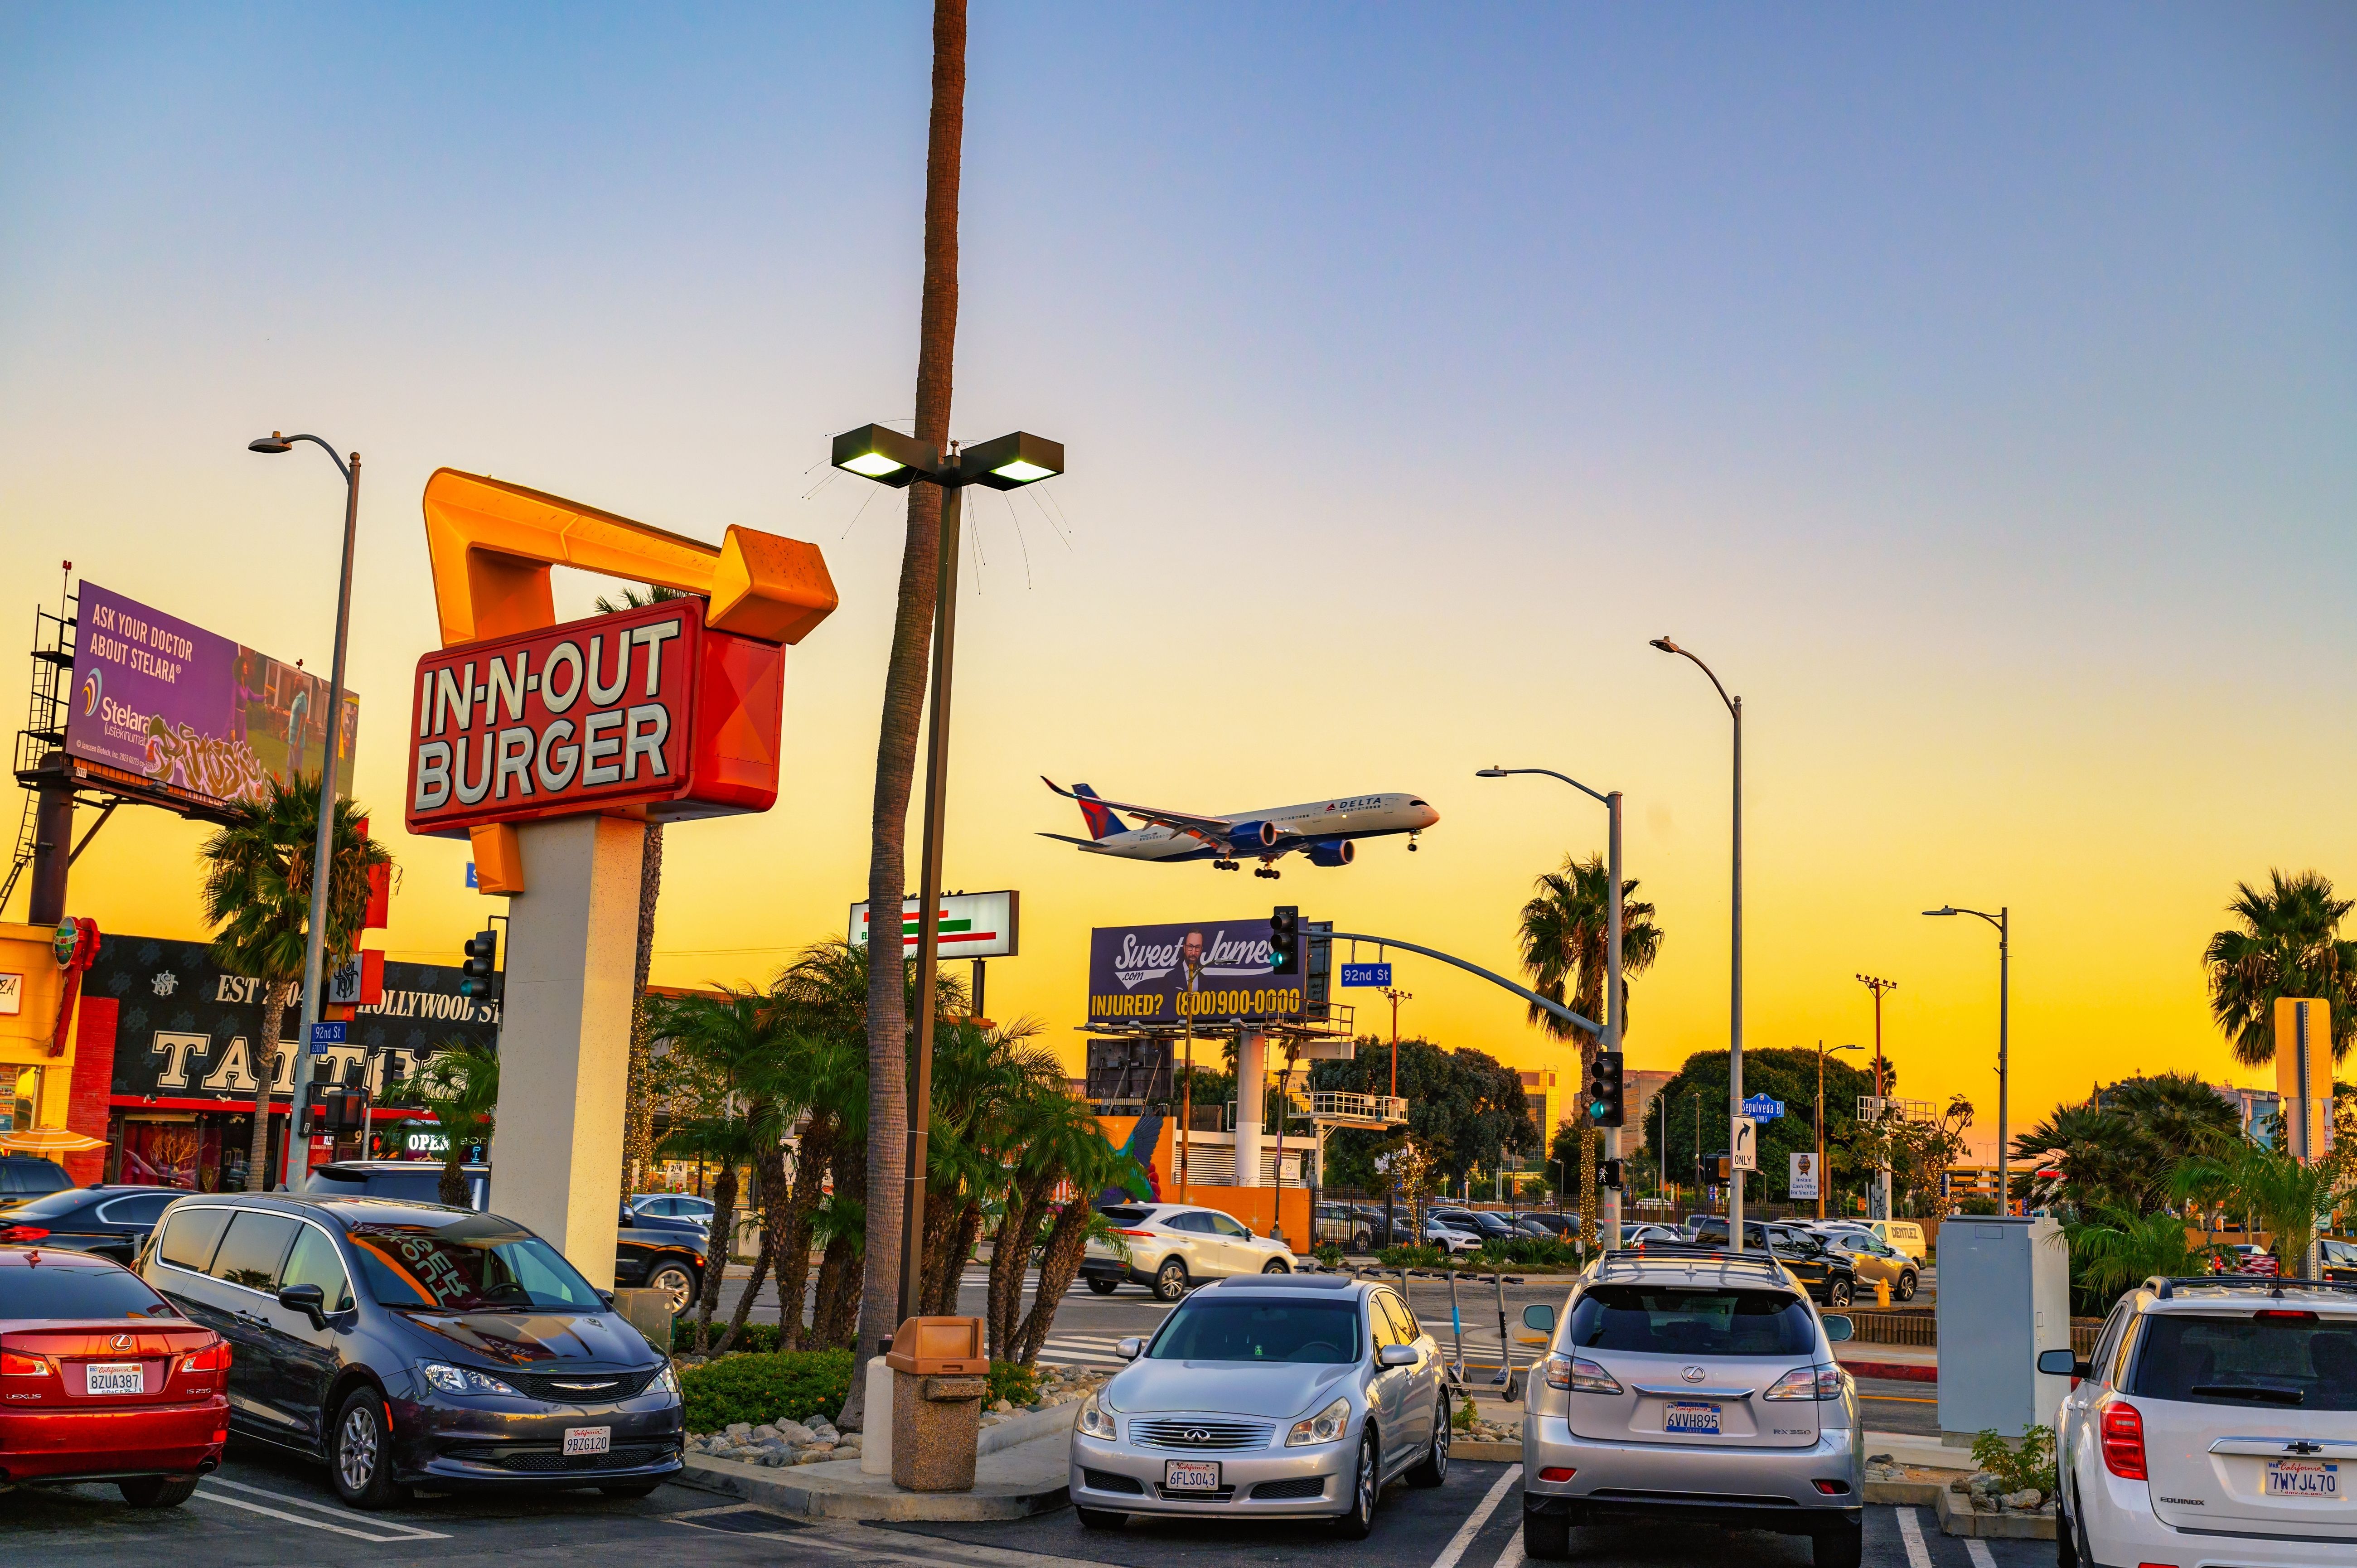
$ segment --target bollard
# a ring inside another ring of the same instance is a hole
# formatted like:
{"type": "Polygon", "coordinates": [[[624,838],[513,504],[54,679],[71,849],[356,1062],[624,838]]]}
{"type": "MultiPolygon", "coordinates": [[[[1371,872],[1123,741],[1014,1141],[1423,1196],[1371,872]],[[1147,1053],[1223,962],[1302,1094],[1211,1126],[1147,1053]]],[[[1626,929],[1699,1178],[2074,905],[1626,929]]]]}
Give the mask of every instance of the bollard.
{"type": "Polygon", "coordinates": [[[932,1492],[970,1490],[974,1479],[981,1404],[987,1390],[988,1361],[984,1349],[982,1319],[957,1317],[915,1317],[902,1322],[884,1359],[893,1371],[892,1425],[890,1472],[895,1486],[905,1490],[932,1492]]]}

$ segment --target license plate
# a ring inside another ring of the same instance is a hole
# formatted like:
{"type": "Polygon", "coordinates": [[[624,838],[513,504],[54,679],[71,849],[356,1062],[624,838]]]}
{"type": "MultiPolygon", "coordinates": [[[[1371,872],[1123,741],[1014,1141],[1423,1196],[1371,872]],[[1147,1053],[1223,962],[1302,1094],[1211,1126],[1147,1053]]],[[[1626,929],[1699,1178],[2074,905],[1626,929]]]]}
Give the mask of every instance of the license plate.
{"type": "Polygon", "coordinates": [[[1167,1460],[1164,1486],[1168,1490],[1216,1491],[1221,1486],[1221,1465],[1216,1462],[1167,1460]]]}
{"type": "Polygon", "coordinates": [[[2343,1495],[2339,1488],[2338,1466],[2333,1462],[2286,1460],[2267,1462],[2265,1491],[2266,1496],[2326,1500],[2340,1500],[2343,1495]]]}
{"type": "Polygon", "coordinates": [[[1698,1433],[1715,1434],[1721,1433],[1721,1407],[1717,1403],[1674,1402],[1667,1406],[1664,1431],[1674,1433],[1698,1433]]]}
{"type": "Polygon", "coordinates": [[[566,1428],[565,1432],[563,1452],[565,1455],[607,1454],[610,1449],[611,1426],[566,1428]]]}
{"type": "Polygon", "coordinates": [[[144,1368],[138,1363],[122,1364],[89,1364],[85,1369],[87,1395],[135,1395],[144,1391],[144,1368]]]}

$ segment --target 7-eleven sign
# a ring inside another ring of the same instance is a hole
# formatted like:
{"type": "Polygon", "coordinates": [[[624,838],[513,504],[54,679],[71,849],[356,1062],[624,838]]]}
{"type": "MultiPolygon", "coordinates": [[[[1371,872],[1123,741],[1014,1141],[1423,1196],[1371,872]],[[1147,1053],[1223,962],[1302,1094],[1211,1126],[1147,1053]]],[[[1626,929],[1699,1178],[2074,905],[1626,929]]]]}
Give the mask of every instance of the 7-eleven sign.
{"type": "MultiPolygon", "coordinates": [[[[978,894],[946,895],[942,898],[937,918],[939,952],[943,959],[983,958],[1017,954],[1019,896],[1013,890],[978,894]]],[[[901,911],[901,938],[904,952],[913,955],[919,943],[920,899],[905,898],[901,911]]],[[[863,946],[869,940],[869,905],[864,901],[851,907],[849,924],[850,940],[863,946]]]]}

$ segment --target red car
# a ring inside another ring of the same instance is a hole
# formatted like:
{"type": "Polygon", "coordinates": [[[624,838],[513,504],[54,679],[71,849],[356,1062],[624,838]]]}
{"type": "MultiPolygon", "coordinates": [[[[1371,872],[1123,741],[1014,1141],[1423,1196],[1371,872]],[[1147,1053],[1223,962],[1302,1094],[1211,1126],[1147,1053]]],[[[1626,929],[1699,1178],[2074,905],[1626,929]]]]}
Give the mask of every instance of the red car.
{"type": "Polygon", "coordinates": [[[230,1347],[218,1334],[188,1319],[136,1275],[108,1259],[70,1251],[0,1245],[0,1487],[113,1480],[134,1507],[173,1507],[193,1495],[199,1478],[219,1466],[227,1436],[230,1347]]]}

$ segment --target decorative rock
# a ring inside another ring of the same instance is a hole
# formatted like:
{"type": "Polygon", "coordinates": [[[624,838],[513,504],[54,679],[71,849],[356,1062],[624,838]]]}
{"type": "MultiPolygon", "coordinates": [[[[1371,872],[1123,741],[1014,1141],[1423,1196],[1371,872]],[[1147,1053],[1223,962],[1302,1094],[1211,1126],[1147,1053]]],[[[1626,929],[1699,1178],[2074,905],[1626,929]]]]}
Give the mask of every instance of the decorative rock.
{"type": "Polygon", "coordinates": [[[842,1434],[837,1440],[836,1446],[840,1449],[856,1450],[862,1447],[864,1443],[863,1435],[859,1433],[842,1434]]]}
{"type": "Polygon", "coordinates": [[[818,1440],[817,1434],[813,1427],[790,1420],[781,1420],[775,1427],[775,1434],[792,1444],[801,1445],[818,1440]]]}
{"type": "Polygon", "coordinates": [[[2038,1509],[2043,1499],[2043,1494],[2036,1488],[2026,1488],[2019,1491],[2004,1495],[2000,1500],[2008,1509],[2030,1511],[2038,1509]]]}
{"type": "Polygon", "coordinates": [[[739,1422],[728,1424],[725,1429],[726,1435],[732,1439],[740,1439],[750,1434],[753,1429],[751,1423],[739,1422]]]}
{"type": "Polygon", "coordinates": [[[988,1406],[988,1410],[994,1413],[1006,1414],[1013,1412],[1014,1407],[1008,1399],[1002,1397],[988,1406]]]}
{"type": "Polygon", "coordinates": [[[834,1445],[823,1445],[804,1450],[793,1457],[792,1462],[796,1466],[814,1464],[827,1461],[834,1456],[834,1445]]]}

